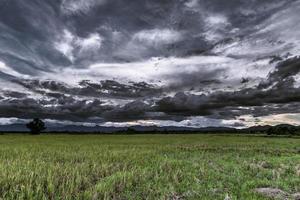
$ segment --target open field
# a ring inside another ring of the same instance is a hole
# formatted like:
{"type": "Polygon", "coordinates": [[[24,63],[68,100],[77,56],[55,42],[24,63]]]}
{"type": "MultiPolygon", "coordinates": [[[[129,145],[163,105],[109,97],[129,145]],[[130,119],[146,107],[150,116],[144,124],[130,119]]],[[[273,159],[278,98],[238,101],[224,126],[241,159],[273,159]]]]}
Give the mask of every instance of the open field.
{"type": "Polygon", "coordinates": [[[233,199],[267,199],[253,192],[254,188],[265,187],[279,188],[289,193],[300,192],[300,139],[294,138],[271,138],[251,136],[185,135],[85,135],[50,135],[40,136],[18,135],[1,135],[0,140],[0,199],[87,199],[216,199],[224,199],[227,194],[233,199]]]}

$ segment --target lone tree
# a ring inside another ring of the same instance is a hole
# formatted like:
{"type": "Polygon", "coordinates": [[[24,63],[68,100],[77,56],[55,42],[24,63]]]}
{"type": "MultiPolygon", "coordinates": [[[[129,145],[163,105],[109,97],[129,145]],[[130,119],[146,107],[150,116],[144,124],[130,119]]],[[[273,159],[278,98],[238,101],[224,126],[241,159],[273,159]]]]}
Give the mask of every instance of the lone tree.
{"type": "Polygon", "coordinates": [[[39,135],[41,132],[42,131],[46,129],[45,124],[43,121],[38,118],[35,118],[35,119],[27,124],[26,125],[27,128],[30,129],[31,134],[35,135],[39,135]]]}

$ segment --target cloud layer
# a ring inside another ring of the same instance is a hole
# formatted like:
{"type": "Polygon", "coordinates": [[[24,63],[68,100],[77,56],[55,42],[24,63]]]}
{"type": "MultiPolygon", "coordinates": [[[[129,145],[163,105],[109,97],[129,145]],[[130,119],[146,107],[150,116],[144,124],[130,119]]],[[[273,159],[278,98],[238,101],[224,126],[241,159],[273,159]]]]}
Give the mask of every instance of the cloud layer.
{"type": "Polygon", "coordinates": [[[29,119],[33,117],[78,122],[116,123],[128,124],[132,123],[149,124],[157,123],[163,125],[209,126],[213,125],[220,126],[239,124],[246,126],[252,123],[250,119],[268,116],[267,121],[273,116],[292,115],[299,115],[300,99],[300,44],[298,16],[300,9],[300,2],[295,0],[280,1],[276,0],[255,0],[251,1],[235,0],[224,2],[220,0],[144,1],[137,0],[126,2],[119,0],[78,0],[74,1],[64,0],[45,1],[31,0],[27,2],[12,0],[0,1],[0,116],[5,122],[8,118],[29,119]]]}

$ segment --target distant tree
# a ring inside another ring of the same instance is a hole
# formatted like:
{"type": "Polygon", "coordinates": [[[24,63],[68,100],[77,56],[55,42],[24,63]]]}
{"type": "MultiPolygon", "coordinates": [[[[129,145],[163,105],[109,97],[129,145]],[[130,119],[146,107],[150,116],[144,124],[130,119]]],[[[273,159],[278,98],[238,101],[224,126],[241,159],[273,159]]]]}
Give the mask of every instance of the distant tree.
{"type": "Polygon", "coordinates": [[[288,129],[288,133],[291,135],[296,135],[297,133],[297,128],[295,127],[291,127],[288,129]]]}
{"type": "Polygon", "coordinates": [[[39,135],[41,132],[42,131],[46,129],[45,124],[43,121],[38,118],[35,118],[35,119],[27,124],[26,125],[27,128],[30,129],[31,134],[35,135],[39,135]]]}
{"type": "Polygon", "coordinates": [[[270,127],[266,132],[267,132],[267,135],[275,135],[275,128],[274,127],[270,127]]]}
{"type": "Polygon", "coordinates": [[[130,127],[128,129],[127,127],[126,134],[136,134],[136,130],[134,128],[130,127]]]}
{"type": "Polygon", "coordinates": [[[270,135],[296,135],[297,131],[297,128],[293,126],[273,126],[275,127],[271,127],[267,130],[267,134],[270,135]]]}

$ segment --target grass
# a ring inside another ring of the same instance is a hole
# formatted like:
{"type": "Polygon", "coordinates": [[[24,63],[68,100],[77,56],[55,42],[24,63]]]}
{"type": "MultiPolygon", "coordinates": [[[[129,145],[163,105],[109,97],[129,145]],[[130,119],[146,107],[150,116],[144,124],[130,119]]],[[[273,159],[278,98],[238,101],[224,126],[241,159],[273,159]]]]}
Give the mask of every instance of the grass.
{"type": "Polygon", "coordinates": [[[291,193],[300,192],[300,139],[286,138],[272,138],[251,136],[193,135],[133,135],[129,136],[121,135],[53,135],[36,136],[22,135],[1,135],[0,140],[0,199],[34,199],[38,200],[57,199],[147,199],[224,199],[227,194],[233,199],[266,199],[254,193],[253,189],[260,187],[272,187],[281,189],[291,193]]]}

